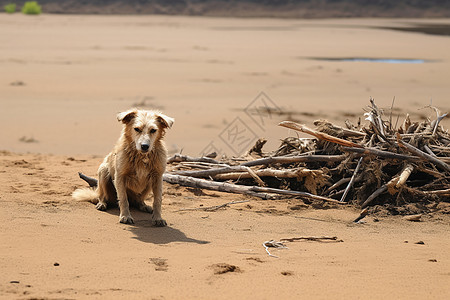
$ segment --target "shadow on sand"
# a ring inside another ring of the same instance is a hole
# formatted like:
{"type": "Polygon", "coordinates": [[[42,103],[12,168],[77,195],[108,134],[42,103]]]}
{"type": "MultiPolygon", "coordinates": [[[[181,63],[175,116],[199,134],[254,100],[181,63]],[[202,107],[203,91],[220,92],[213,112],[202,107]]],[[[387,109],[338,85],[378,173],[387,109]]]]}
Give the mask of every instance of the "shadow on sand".
{"type": "MultiPolygon", "coordinates": [[[[122,225],[128,227],[128,230],[135,234],[134,239],[147,243],[160,244],[168,244],[174,242],[194,243],[199,244],[208,244],[209,241],[200,240],[188,237],[181,231],[169,225],[165,227],[153,227],[151,224],[151,215],[149,214],[134,210],[131,210],[131,213],[134,219],[135,224],[131,225],[122,225]]],[[[116,207],[111,209],[108,209],[107,213],[117,216],[119,215],[119,211],[116,207]]]]}

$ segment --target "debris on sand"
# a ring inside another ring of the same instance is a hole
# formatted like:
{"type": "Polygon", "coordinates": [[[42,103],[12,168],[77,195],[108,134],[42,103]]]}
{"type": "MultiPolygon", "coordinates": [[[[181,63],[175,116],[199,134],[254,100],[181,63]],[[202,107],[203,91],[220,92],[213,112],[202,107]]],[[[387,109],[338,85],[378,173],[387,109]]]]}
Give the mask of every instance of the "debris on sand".
{"type": "Polygon", "coordinates": [[[240,268],[237,266],[225,263],[218,263],[210,266],[213,270],[215,275],[218,275],[232,272],[241,272],[240,268]]]}
{"type": "Polygon", "coordinates": [[[436,107],[427,106],[436,113],[436,117],[420,122],[413,122],[407,114],[402,122],[393,119],[392,106],[388,115],[371,100],[364,116],[367,121],[363,125],[360,118],[356,125],[347,120],[344,127],[333,124],[325,120],[315,121],[316,129],[311,129],[304,125],[289,121],[283,121],[278,125],[311,135],[315,138],[288,137],[282,140],[280,147],[276,151],[265,153],[262,149],[265,140],[261,139],[242,157],[222,157],[220,161],[206,156],[197,158],[183,155],[175,155],[168,159],[170,172],[164,175],[165,182],[204,189],[245,194],[265,199],[300,198],[307,204],[317,201],[326,202],[332,205],[350,204],[362,209],[370,208],[369,214],[376,211],[382,207],[391,214],[411,215],[436,210],[438,203],[450,201],[450,134],[439,123],[448,113],[442,114],[436,107]]]}

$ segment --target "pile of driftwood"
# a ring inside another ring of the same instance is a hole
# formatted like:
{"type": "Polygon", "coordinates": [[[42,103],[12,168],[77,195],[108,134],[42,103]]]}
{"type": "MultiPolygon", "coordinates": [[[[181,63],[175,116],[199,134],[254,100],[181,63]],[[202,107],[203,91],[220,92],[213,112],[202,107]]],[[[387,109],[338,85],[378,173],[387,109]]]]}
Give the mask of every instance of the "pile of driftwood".
{"type": "Polygon", "coordinates": [[[392,121],[392,113],[384,114],[371,99],[365,116],[367,121],[364,126],[360,120],[355,126],[346,120],[344,128],[323,120],[315,121],[316,129],[312,129],[294,122],[288,121],[280,122],[280,126],[311,135],[312,138],[289,137],[283,140],[279,149],[270,153],[263,153],[264,139],[260,139],[243,157],[215,159],[214,154],[196,158],[176,154],[168,160],[170,171],[163,176],[166,182],[205,189],[246,194],[266,199],[275,199],[283,197],[297,197],[308,203],[315,201],[325,201],[340,204],[350,204],[365,208],[370,206],[387,204],[398,206],[414,202],[428,203],[433,202],[450,201],[450,135],[439,123],[447,114],[440,114],[439,110],[430,106],[436,113],[436,119],[419,122],[412,122],[408,114],[401,124],[392,121]]]}

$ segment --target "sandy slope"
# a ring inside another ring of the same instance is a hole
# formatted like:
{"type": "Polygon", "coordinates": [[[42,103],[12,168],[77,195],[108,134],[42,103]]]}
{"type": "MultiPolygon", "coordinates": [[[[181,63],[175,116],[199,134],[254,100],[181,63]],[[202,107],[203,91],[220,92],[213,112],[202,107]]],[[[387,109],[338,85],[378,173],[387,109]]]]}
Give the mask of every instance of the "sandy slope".
{"type": "Polygon", "coordinates": [[[266,118],[262,127],[243,111],[261,92],[265,92],[276,105],[291,114],[292,118],[310,125],[314,119],[323,117],[341,123],[347,118],[357,121],[370,95],[381,105],[388,108],[396,95],[396,114],[412,113],[413,119],[434,115],[429,110],[416,111],[430,101],[445,111],[449,110],[450,38],[375,29],[369,26],[407,25],[415,20],[255,20],[145,16],[62,16],[44,15],[36,17],[0,15],[0,34],[5,39],[0,45],[0,150],[0,176],[0,266],[0,299],[80,299],[87,298],[166,299],[285,298],[408,299],[449,299],[450,260],[449,215],[431,214],[419,223],[410,223],[398,217],[367,217],[367,224],[350,224],[359,211],[319,205],[304,206],[300,200],[264,201],[208,191],[203,192],[165,185],[163,213],[169,224],[167,228],[152,228],[147,214],[131,211],[137,221],[134,226],[118,224],[118,210],[98,213],[91,204],[74,202],[70,197],[72,190],[84,184],[76,177],[79,170],[93,177],[103,155],[109,151],[121,130],[114,114],[133,105],[159,108],[177,120],[166,137],[171,150],[183,148],[185,154],[196,155],[212,141],[224,153],[231,155],[233,150],[218,136],[237,117],[259,136],[270,138],[272,148],[289,132],[275,125],[286,116],[266,118]],[[316,61],[308,57],[357,57],[429,58],[435,62],[418,65],[397,65],[316,61]],[[263,242],[272,239],[322,235],[337,236],[343,243],[287,242],[288,249],[270,251],[280,258],[269,257],[262,246],[263,242]],[[178,210],[221,204],[235,200],[251,200],[216,212],[178,210]],[[236,270],[222,274],[220,264],[227,264],[224,270],[236,270]]]}
{"type": "Polygon", "coordinates": [[[136,211],[131,211],[137,222],[132,226],[118,223],[118,211],[98,212],[91,203],[76,203],[70,197],[71,190],[83,183],[75,175],[79,169],[93,176],[100,158],[88,156],[73,157],[32,154],[24,155],[2,152],[0,156],[0,201],[1,207],[0,254],[0,299],[81,299],[85,298],[170,299],[274,299],[324,298],[369,299],[391,298],[402,299],[443,299],[450,296],[448,285],[450,262],[448,231],[450,220],[448,215],[429,215],[421,223],[412,223],[396,217],[380,218],[376,223],[372,217],[367,217],[367,223],[358,225],[350,224],[359,213],[351,209],[314,209],[306,206],[299,200],[264,201],[232,195],[206,191],[204,193],[166,185],[163,213],[169,224],[167,228],[154,228],[150,226],[150,216],[136,211]],[[279,258],[269,257],[262,246],[262,242],[273,239],[323,235],[336,236],[344,241],[340,243],[325,243],[301,241],[287,243],[288,249],[270,251],[279,258]],[[247,200],[251,201],[214,212],[178,210],[220,204],[235,200],[247,200]],[[239,268],[234,272],[215,274],[222,270],[218,264],[225,264],[239,268]],[[300,210],[291,210],[293,206],[300,206],[300,210]],[[414,243],[424,241],[424,245],[414,243]]]}

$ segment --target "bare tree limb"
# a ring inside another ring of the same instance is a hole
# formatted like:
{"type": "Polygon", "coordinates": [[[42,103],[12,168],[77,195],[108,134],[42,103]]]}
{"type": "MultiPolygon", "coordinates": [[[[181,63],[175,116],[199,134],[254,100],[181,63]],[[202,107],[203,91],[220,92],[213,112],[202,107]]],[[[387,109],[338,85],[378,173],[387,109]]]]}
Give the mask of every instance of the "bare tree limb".
{"type": "Polygon", "coordinates": [[[290,156],[270,157],[258,159],[251,161],[246,162],[241,164],[241,166],[246,166],[250,167],[251,166],[262,165],[277,164],[275,163],[283,164],[299,162],[334,162],[341,161],[347,156],[343,155],[306,155],[302,156],[290,156]]]}
{"type": "Polygon", "coordinates": [[[342,139],[329,135],[325,133],[316,131],[309,128],[304,125],[300,124],[290,121],[284,121],[280,123],[279,122],[279,126],[285,127],[291,129],[306,133],[314,136],[319,139],[328,141],[334,143],[349,147],[363,148],[362,147],[362,146],[353,142],[342,139]]]}
{"type": "Polygon", "coordinates": [[[391,152],[370,148],[355,148],[343,147],[342,150],[348,152],[352,152],[359,153],[367,155],[374,155],[386,158],[395,159],[401,160],[416,161],[420,160],[420,158],[415,156],[411,156],[399,154],[391,152]]]}
{"type": "Polygon", "coordinates": [[[218,182],[185,176],[171,174],[165,173],[163,176],[163,180],[169,183],[178,184],[185,186],[201,188],[232,193],[246,194],[266,199],[274,198],[272,194],[276,194],[294,196],[317,200],[325,201],[337,204],[346,204],[333,199],[312,194],[306,192],[286,190],[272,188],[253,186],[237,185],[225,182],[218,182]]]}
{"type": "Polygon", "coordinates": [[[376,197],[383,193],[387,191],[387,185],[385,184],[378,189],[366,199],[364,203],[361,206],[362,209],[366,208],[376,197]]]}
{"type": "Polygon", "coordinates": [[[353,185],[356,175],[358,172],[360,168],[363,158],[362,156],[359,160],[354,172],[348,185],[345,190],[343,195],[342,196],[340,200],[340,202],[344,202],[345,199],[350,189],[353,185]]]}
{"type": "Polygon", "coordinates": [[[211,158],[205,157],[196,158],[185,155],[177,154],[176,154],[169,158],[168,157],[167,163],[180,162],[205,162],[210,163],[219,164],[219,162],[211,158]]]}
{"type": "Polygon", "coordinates": [[[397,139],[398,143],[401,147],[405,148],[410,152],[413,154],[418,156],[424,160],[428,161],[441,168],[447,171],[448,172],[450,172],[450,166],[444,162],[424,152],[409,144],[404,142],[400,139],[399,135],[397,135],[397,139]]]}

